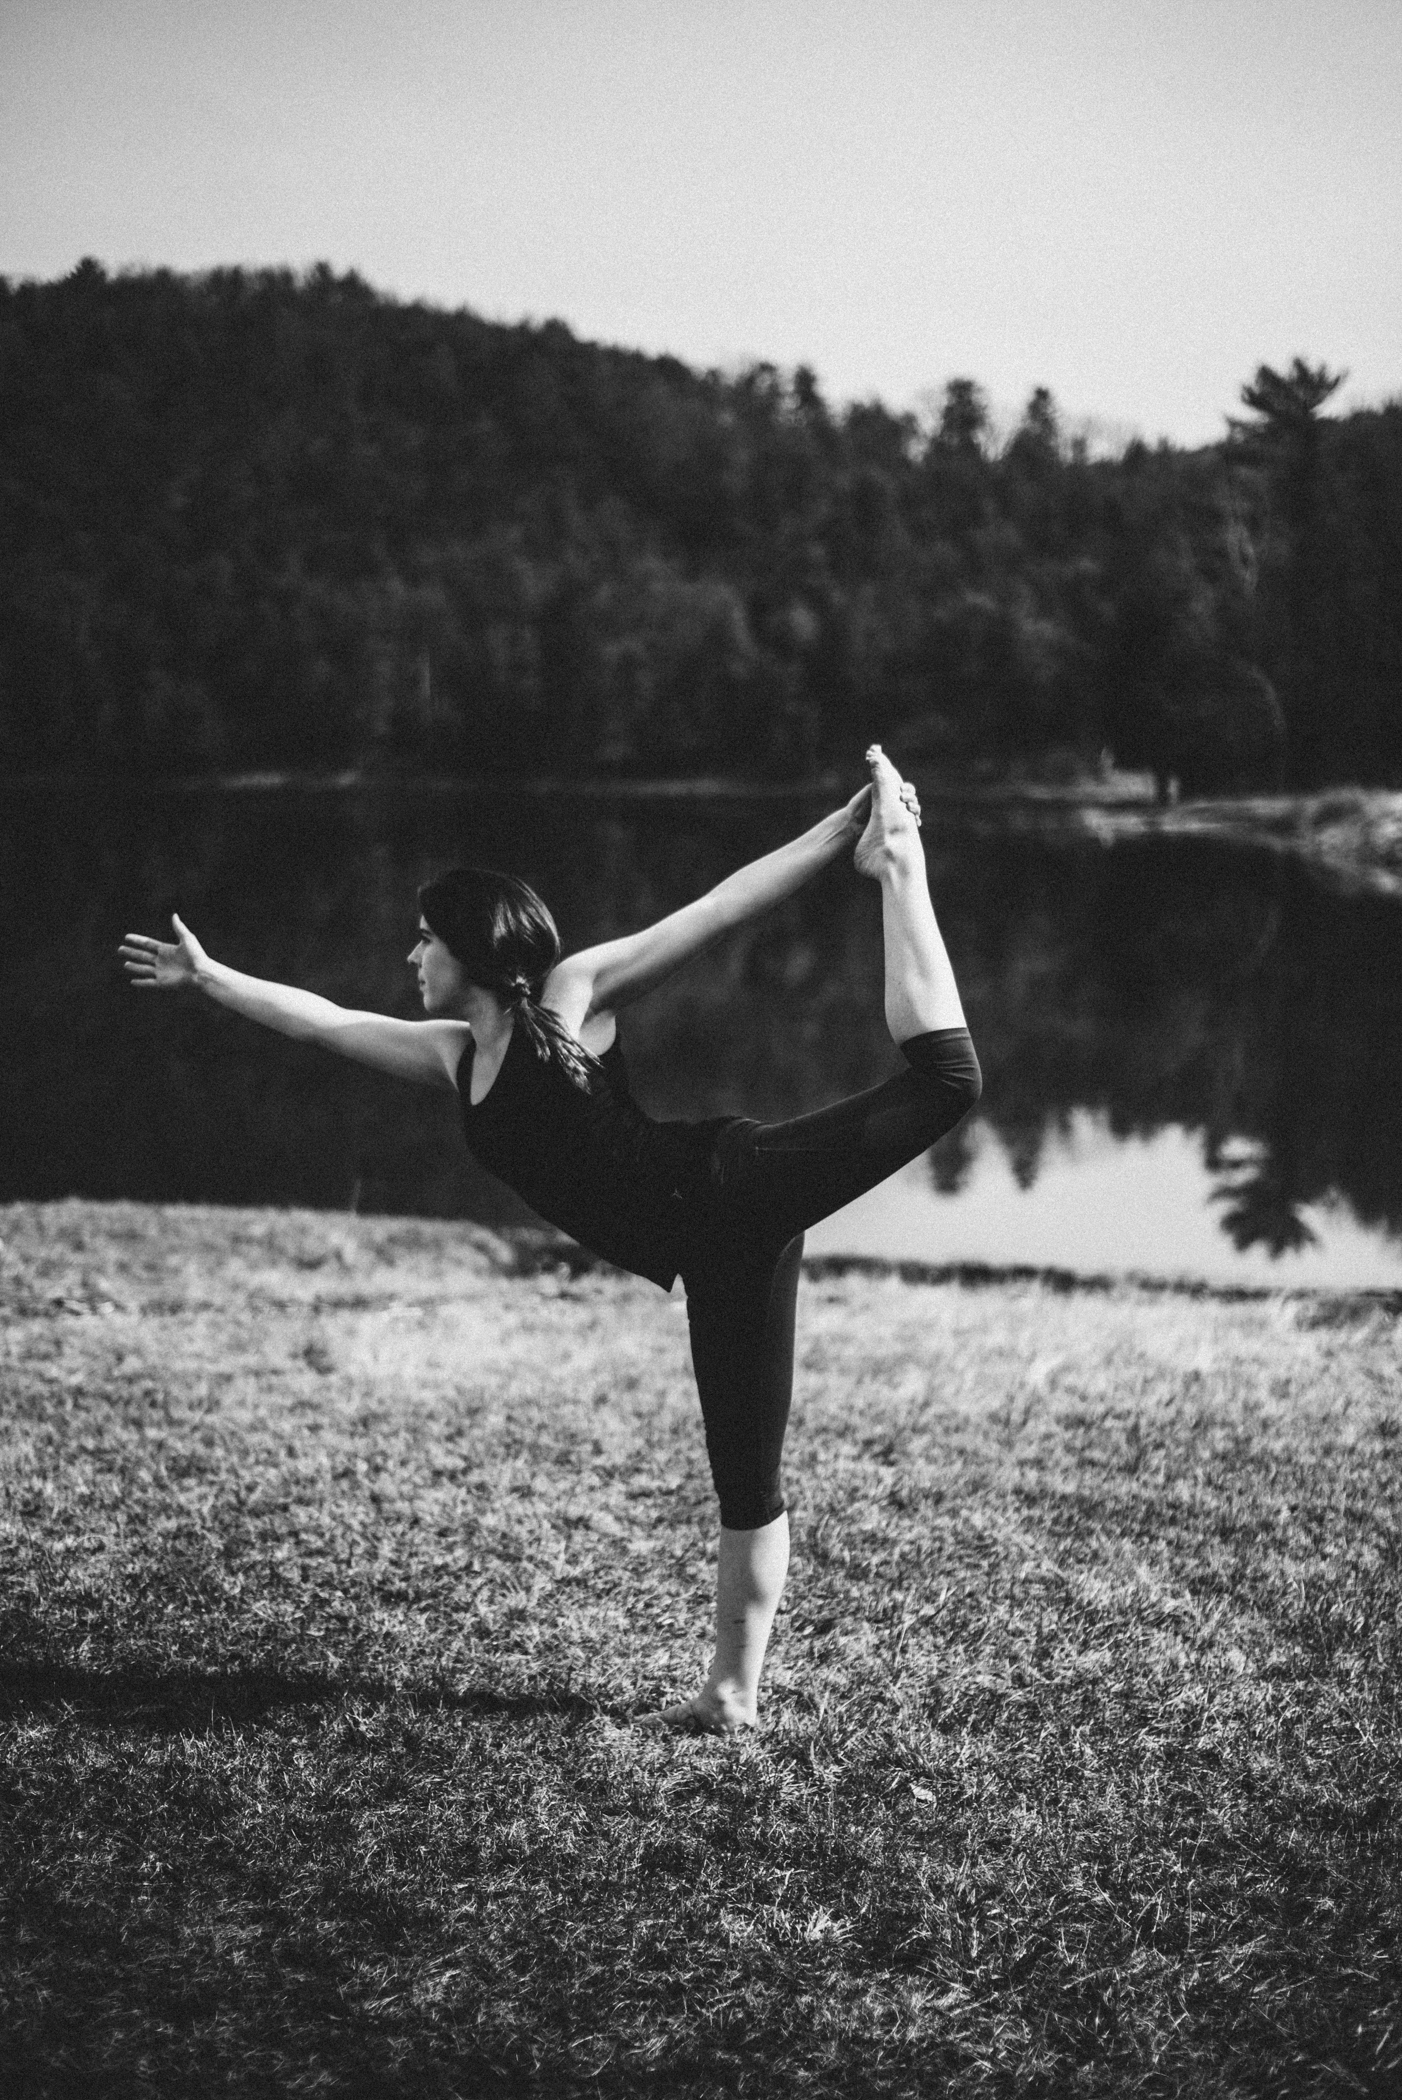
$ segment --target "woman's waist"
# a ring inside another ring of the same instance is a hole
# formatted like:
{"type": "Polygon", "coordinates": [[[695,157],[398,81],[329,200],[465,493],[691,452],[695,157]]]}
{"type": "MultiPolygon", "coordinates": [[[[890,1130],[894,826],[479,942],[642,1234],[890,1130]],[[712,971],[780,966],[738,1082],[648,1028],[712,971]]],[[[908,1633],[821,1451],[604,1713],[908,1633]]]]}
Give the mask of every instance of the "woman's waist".
{"type": "Polygon", "coordinates": [[[530,1189],[552,1191],[589,1209],[647,1209],[696,1196],[713,1178],[719,1139],[733,1119],[721,1118],[705,1123],[646,1123],[543,1134],[539,1142],[516,1146],[509,1162],[504,1161],[505,1175],[530,1198],[530,1189]]]}

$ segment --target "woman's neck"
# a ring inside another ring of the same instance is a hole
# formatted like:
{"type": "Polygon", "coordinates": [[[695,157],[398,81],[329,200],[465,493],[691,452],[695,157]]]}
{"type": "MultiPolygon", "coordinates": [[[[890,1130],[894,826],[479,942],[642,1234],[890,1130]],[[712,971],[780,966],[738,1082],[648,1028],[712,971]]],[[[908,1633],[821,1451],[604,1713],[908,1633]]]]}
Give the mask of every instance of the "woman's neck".
{"type": "Polygon", "coordinates": [[[477,986],[468,986],[463,994],[460,1010],[461,1017],[470,1025],[475,1044],[484,1055],[490,1057],[509,1041],[513,1026],[513,1015],[494,994],[477,986]]]}

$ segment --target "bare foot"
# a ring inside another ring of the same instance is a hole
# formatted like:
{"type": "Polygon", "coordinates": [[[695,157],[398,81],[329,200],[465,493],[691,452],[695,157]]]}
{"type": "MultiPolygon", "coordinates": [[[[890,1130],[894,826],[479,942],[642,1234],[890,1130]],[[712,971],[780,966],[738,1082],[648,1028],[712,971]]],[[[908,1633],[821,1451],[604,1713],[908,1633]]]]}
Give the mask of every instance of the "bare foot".
{"type": "Polygon", "coordinates": [[[739,1702],[707,1689],[690,1700],[638,1717],[637,1726],[654,1733],[670,1732],[686,1734],[733,1735],[755,1726],[755,1717],[742,1712],[739,1702]]]}
{"type": "Polygon", "coordinates": [[[870,746],[865,757],[871,771],[872,800],[870,817],[853,853],[856,872],[877,880],[897,861],[919,850],[919,811],[913,788],[904,781],[878,744],[870,746]]]}

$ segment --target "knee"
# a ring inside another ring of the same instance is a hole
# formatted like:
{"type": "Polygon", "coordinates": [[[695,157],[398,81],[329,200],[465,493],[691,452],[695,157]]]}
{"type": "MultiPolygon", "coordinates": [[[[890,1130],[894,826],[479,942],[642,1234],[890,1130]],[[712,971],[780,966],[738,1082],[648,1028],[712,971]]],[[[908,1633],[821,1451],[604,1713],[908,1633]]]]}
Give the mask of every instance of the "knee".
{"type": "Polygon", "coordinates": [[[747,1483],[743,1485],[718,1484],[720,1524],[728,1531],[754,1531],[763,1529],[785,1513],[788,1504],[776,1480],[768,1483],[747,1483]]]}
{"type": "Polygon", "coordinates": [[[947,1103],[951,1125],[977,1105],[982,1093],[981,1068],[968,1031],[962,1028],[929,1032],[909,1039],[900,1046],[903,1055],[916,1074],[937,1089],[947,1103]]]}
{"type": "Polygon", "coordinates": [[[983,1087],[981,1068],[971,1046],[969,1054],[970,1060],[970,1068],[960,1081],[960,1091],[963,1104],[962,1113],[968,1113],[977,1105],[981,1098],[983,1087]]]}

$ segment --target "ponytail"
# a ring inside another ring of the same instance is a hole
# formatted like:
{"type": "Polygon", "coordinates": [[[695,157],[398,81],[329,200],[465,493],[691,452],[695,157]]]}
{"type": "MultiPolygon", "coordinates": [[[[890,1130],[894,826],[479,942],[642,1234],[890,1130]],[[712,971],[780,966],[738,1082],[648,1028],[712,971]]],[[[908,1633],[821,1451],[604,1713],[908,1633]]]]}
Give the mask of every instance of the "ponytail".
{"type": "Polygon", "coordinates": [[[507,1002],[513,1012],[516,1025],[523,1029],[537,1056],[543,1061],[557,1065],[573,1083],[585,1091],[589,1090],[597,1062],[580,1044],[575,1036],[552,1010],[544,1005],[527,987],[516,997],[508,997],[507,1002]]]}

